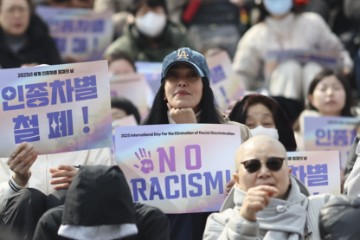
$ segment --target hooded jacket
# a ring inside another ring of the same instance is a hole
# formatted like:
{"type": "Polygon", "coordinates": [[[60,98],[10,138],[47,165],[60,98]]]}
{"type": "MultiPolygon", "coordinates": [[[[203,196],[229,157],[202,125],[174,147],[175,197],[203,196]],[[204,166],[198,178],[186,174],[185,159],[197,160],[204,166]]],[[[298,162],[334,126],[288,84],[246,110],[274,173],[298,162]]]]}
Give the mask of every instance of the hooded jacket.
{"type": "Polygon", "coordinates": [[[78,174],[74,179],[69,189],[65,203],[64,212],[62,218],[62,223],[59,230],[59,235],[75,239],[120,239],[137,234],[138,230],[135,224],[135,212],[130,191],[123,173],[118,166],[106,166],[99,165],[95,166],[87,166],[81,167],[78,174]]]}

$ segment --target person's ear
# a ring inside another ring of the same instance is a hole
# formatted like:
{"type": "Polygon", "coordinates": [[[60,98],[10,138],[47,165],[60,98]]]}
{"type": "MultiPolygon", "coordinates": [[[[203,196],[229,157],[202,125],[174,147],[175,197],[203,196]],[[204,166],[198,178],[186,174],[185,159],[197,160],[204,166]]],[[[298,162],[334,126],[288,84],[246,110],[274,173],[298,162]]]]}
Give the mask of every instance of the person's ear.
{"type": "Polygon", "coordinates": [[[312,105],[313,97],[310,93],[307,97],[309,103],[312,105]]]}
{"type": "Polygon", "coordinates": [[[163,89],[163,99],[166,103],[167,101],[167,97],[166,96],[165,89],[163,89]]]}
{"type": "Polygon", "coordinates": [[[237,172],[235,172],[235,174],[234,172],[232,176],[235,183],[235,184],[239,184],[239,177],[237,172]]]}

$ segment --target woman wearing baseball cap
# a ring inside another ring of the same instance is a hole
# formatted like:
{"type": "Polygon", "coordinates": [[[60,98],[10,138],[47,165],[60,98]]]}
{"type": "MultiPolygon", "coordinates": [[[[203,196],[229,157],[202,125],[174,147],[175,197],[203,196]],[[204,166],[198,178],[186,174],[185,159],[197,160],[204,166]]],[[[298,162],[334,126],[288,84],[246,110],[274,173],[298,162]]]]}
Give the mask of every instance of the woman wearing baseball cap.
{"type": "MultiPolygon", "coordinates": [[[[199,123],[224,124],[230,123],[237,124],[241,131],[241,138],[242,142],[249,138],[250,133],[247,127],[242,124],[231,122],[221,114],[216,105],[214,97],[209,81],[209,68],[203,55],[189,48],[181,48],[167,55],[163,61],[161,77],[161,85],[154,99],[153,105],[144,124],[166,124],[199,123]]],[[[210,213],[191,213],[187,214],[167,214],[171,223],[171,239],[185,239],[189,240],[201,239],[204,229],[207,217],[210,213]]]]}

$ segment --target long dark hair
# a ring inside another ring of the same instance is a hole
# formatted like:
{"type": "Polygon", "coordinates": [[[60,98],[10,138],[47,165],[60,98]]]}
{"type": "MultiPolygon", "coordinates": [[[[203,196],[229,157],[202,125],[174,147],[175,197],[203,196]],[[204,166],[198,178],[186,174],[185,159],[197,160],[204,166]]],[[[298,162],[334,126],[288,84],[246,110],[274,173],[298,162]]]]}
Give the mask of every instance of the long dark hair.
{"type": "MultiPolygon", "coordinates": [[[[221,115],[217,109],[214,97],[212,90],[209,85],[209,80],[206,78],[202,78],[203,88],[202,96],[201,100],[199,104],[199,108],[201,112],[200,115],[199,123],[222,123],[223,119],[221,115]]],[[[146,119],[143,124],[165,124],[169,123],[167,112],[168,112],[167,102],[164,99],[164,88],[166,79],[161,85],[154,99],[152,107],[146,119]]]]}
{"type": "MultiPolygon", "coordinates": [[[[324,69],[318,73],[314,78],[310,84],[309,87],[308,92],[308,96],[313,94],[314,91],[316,87],[325,77],[334,76],[337,78],[343,87],[345,92],[346,97],[345,98],[345,105],[341,112],[341,116],[354,116],[351,111],[352,103],[352,95],[350,87],[347,80],[344,76],[330,69],[324,69]]],[[[307,108],[313,110],[318,111],[309,101],[307,108]]]]}
{"type": "Polygon", "coordinates": [[[272,114],[275,124],[277,130],[279,135],[279,141],[283,144],[287,151],[296,151],[297,146],[293,130],[289,119],[285,112],[277,102],[273,99],[269,97],[263,95],[257,94],[252,94],[245,96],[242,100],[237,102],[231,111],[229,115],[229,119],[240,123],[245,124],[249,107],[257,104],[261,104],[268,108],[272,114]]]}

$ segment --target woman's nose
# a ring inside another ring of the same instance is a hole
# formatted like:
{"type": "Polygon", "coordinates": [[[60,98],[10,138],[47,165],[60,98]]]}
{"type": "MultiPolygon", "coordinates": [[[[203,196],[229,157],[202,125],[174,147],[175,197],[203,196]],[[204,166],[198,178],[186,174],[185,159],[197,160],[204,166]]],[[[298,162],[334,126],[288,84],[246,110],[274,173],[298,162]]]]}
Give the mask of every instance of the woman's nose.
{"type": "Polygon", "coordinates": [[[332,88],[328,88],[326,91],[327,94],[330,95],[334,92],[334,89],[332,88]]]}
{"type": "Polygon", "coordinates": [[[182,79],[180,79],[178,83],[178,87],[179,86],[183,87],[187,85],[186,81],[182,79]]]}

